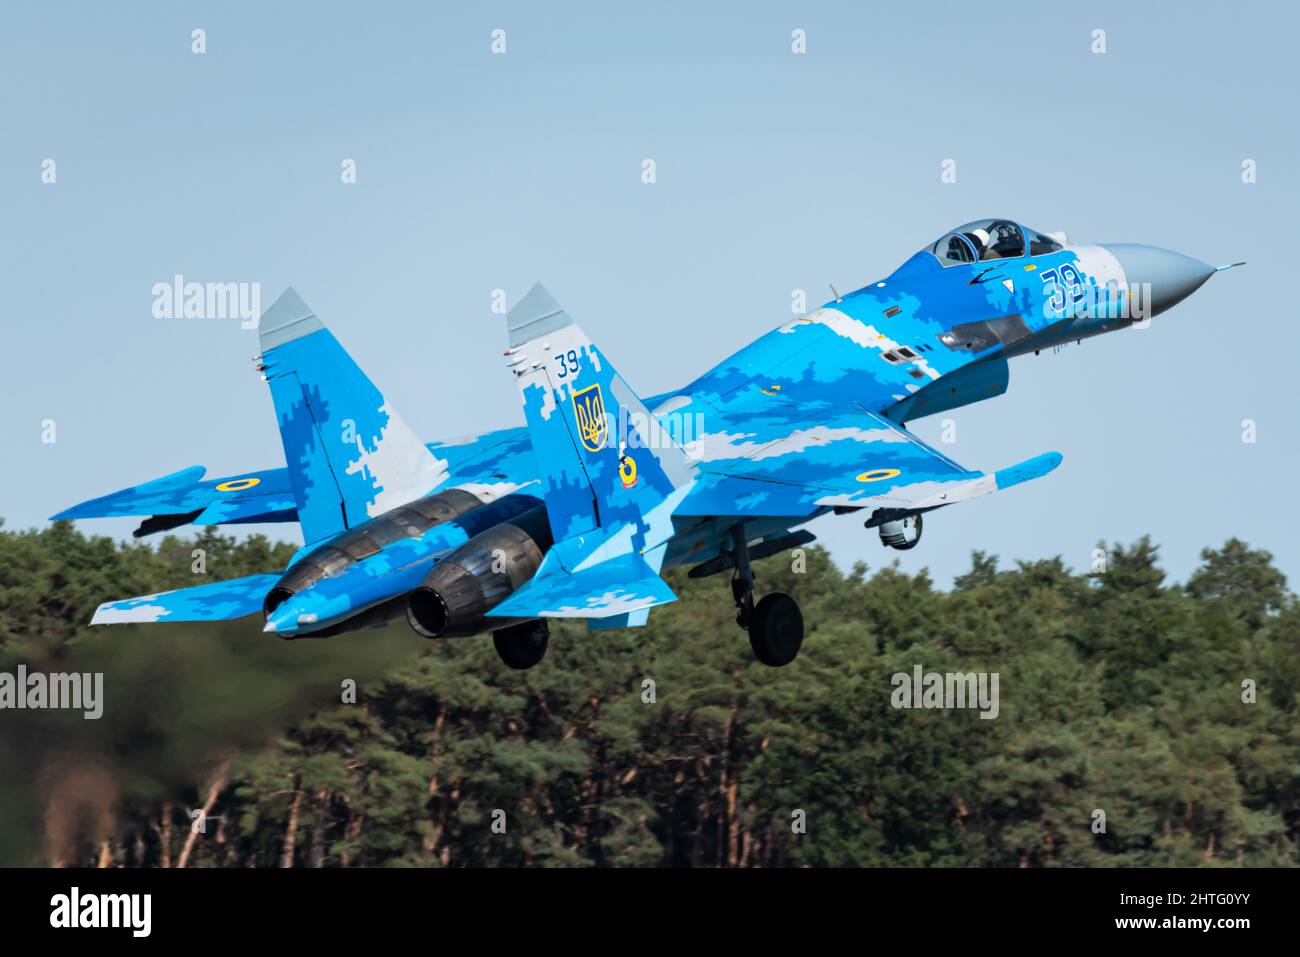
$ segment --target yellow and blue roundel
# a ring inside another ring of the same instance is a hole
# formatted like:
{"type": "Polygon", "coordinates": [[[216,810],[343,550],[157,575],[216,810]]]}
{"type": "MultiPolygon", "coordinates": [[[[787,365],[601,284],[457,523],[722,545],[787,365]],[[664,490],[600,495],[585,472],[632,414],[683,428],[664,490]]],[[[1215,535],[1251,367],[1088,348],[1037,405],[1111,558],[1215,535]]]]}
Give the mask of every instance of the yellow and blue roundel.
{"type": "Polygon", "coordinates": [[[619,476],[624,488],[631,488],[635,486],[637,482],[637,468],[635,460],[629,455],[625,453],[620,460],[619,471],[619,476]]]}
{"type": "Polygon", "coordinates": [[[248,477],[227,481],[219,484],[215,487],[217,491],[229,492],[242,491],[260,484],[261,479],[257,477],[248,477]]]}
{"type": "Polygon", "coordinates": [[[895,468],[880,468],[861,473],[856,476],[856,481],[866,483],[880,481],[890,479],[896,477],[901,474],[899,469],[895,468]]]}
{"type": "Polygon", "coordinates": [[[599,383],[576,392],[572,396],[572,400],[579,437],[584,448],[590,452],[597,452],[605,447],[608,436],[607,420],[603,396],[599,383]]]}

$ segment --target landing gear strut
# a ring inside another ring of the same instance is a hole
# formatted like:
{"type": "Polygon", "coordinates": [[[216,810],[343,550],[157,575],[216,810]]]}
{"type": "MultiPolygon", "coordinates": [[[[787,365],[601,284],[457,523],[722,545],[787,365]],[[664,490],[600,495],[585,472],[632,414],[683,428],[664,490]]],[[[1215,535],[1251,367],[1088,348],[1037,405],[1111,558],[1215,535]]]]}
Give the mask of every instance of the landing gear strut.
{"type": "Polygon", "coordinates": [[[765,665],[777,667],[790,663],[797,655],[803,642],[804,628],[801,612],[795,599],[783,593],[774,593],[764,596],[756,605],[754,601],[754,575],[750,565],[748,544],[742,523],[732,527],[733,552],[736,570],[732,582],[733,597],[737,608],[737,624],[748,631],[751,647],[756,658],[765,665]]]}
{"type": "Polygon", "coordinates": [[[516,670],[526,670],[538,664],[544,656],[549,642],[549,630],[546,621],[531,621],[507,627],[493,633],[493,642],[497,652],[503,662],[509,667],[516,670]]]}

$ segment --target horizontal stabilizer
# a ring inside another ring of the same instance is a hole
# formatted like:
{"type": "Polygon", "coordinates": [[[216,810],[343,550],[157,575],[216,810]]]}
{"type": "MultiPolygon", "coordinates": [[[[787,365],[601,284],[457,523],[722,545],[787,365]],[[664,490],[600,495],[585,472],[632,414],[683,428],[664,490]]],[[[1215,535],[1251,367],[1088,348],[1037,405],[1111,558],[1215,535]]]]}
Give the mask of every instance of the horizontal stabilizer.
{"type": "Polygon", "coordinates": [[[676,600],[676,595],[643,557],[631,552],[597,562],[572,574],[564,569],[556,551],[550,551],[535,577],[487,614],[491,617],[533,618],[573,618],[604,619],[636,612],[676,600]]]}
{"type": "Polygon", "coordinates": [[[261,610],[265,596],[282,576],[278,573],[256,575],[155,594],[108,602],[99,606],[91,620],[92,625],[143,622],[219,621],[239,618],[261,610]]]}

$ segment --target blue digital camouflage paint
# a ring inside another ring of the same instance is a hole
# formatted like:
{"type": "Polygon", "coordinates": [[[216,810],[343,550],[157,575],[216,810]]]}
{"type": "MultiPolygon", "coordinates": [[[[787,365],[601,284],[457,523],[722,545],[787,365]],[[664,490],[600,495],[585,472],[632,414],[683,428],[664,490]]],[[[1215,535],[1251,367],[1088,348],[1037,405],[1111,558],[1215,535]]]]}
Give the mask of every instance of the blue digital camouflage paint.
{"type": "Polygon", "coordinates": [[[747,554],[767,554],[794,539],[792,529],[826,512],[854,511],[892,547],[914,546],[924,513],[1045,475],[1061,462],[1054,451],[992,473],[965,468],[909,433],[905,422],[1001,394],[1009,386],[1008,358],[1142,322],[1189,296],[1217,270],[1182,254],[1136,245],[1070,245],[1007,220],[983,220],[955,229],[910,258],[893,274],[781,324],[678,390],[642,402],[597,346],[540,285],[509,311],[507,364],[519,389],[525,424],[462,442],[421,443],[307,305],[290,289],[261,317],[261,367],[269,386],[285,451],[286,467],[204,480],[199,466],[75,506],[55,518],[146,515],[141,533],[180,525],[297,520],[307,543],[288,571],[104,604],[94,623],[231,618],[263,609],[268,631],[297,636],[382,621],[408,601],[413,626],[430,637],[452,620],[536,643],[513,623],[556,617],[586,618],[597,628],[642,624],[651,607],[675,599],[659,573],[678,564],[734,569],[737,606],[761,661],[781,664],[780,635],[803,634],[782,601],[752,603],[747,554]],[[530,518],[544,505],[543,525],[530,518]]]}
{"type": "Polygon", "coordinates": [[[308,543],[318,541],[427,492],[446,478],[446,464],[425,447],[292,288],[279,298],[261,318],[262,367],[273,398],[303,534],[308,543]]]}

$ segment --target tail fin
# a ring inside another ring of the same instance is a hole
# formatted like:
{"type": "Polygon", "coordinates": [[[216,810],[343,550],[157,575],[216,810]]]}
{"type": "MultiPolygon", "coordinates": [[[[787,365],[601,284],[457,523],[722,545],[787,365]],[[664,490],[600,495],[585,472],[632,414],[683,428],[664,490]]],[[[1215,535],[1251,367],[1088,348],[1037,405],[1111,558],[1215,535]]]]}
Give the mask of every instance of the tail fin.
{"type": "Polygon", "coordinates": [[[387,400],[291,287],[260,318],[261,368],[270,387],[305,542],[311,544],[432,491],[446,476],[446,463],[434,456],[390,406],[387,400]]]}
{"type": "Polygon", "coordinates": [[[629,524],[635,525],[693,477],[694,465],[615,370],[606,357],[538,283],[510,312],[508,364],[517,378],[552,530],[557,542],[599,527],[611,530],[629,524]]]}

